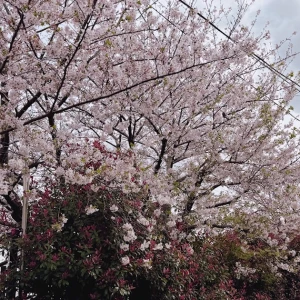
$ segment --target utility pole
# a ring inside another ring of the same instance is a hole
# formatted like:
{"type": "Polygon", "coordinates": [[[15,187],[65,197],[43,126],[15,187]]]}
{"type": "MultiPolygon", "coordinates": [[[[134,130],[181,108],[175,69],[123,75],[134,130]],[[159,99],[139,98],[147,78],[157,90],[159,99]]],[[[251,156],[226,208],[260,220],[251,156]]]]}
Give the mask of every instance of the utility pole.
{"type": "MultiPolygon", "coordinates": [[[[25,164],[23,174],[23,196],[22,217],[22,239],[24,239],[26,234],[28,215],[28,202],[29,190],[30,174],[26,158],[25,160],[25,164]]],[[[21,300],[23,295],[22,286],[22,280],[24,268],[24,258],[25,252],[24,254],[24,249],[22,246],[21,253],[21,264],[20,268],[21,276],[19,291],[19,297],[21,300]]]]}

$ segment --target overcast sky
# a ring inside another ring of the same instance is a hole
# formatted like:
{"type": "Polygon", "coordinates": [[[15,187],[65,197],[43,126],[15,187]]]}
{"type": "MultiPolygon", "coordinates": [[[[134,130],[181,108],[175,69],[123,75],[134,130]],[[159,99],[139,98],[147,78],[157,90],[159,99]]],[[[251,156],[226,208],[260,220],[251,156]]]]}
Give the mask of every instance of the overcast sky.
{"type": "MultiPolygon", "coordinates": [[[[293,51],[296,52],[300,52],[300,0],[256,0],[251,6],[241,23],[246,26],[250,26],[258,10],[261,10],[254,28],[254,33],[259,34],[269,21],[268,29],[271,34],[271,40],[272,44],[279,44],[281,41],[292,37],[293,51]],[[297,34],[292,36],[293,32],[297,32],[297,34]]],[[[219,5],[220,3],[225,7],[232,7],[234,11],[237,6],[236,2],[242,2],[246,0],[215,0],[213,5],[219,5]]],[[[294,71],[296,74],[300,69],[300,53],[289,66],[289,71],[294,71]]],[[[292,104],[299,115],[300,113],[300,94],[296,97],[295,97],[292,104]]],[[[199,10],[203,4],[203,0],[194,0],[199,10]]],[[[284,56],[285,50],[283,47],[281,55],[284,56]]],[[[272,61],[268,62],[272,64],[272,61]]]]}
{"type": "MultiPolygon", "coordinates": [[[[245,22],[249,21],[254,12],[260,9],[261,13],[258,19],[256,26],[257,31],[261,30],[269,20],[269,29],[271,33],[271,39],[274,44],[278,44],[281,41],[292,36],[293,31],[298,33],[293,36],[291,41],[293,45],[293,52],[300,52],[300,0],[256,0],[251,10],[247,16],[245,22]]],[[[296,72],[300,71],[300,53],[290,65],[290,70],[296,72]]],[[[292,104],[296,110],[297,114],[300,114],[300,92],[294,99],[292,104]]]]}
{"type": "MultiPolygon", "coordinates": [[[[254,33],[259,34],[269,21],[268,29],[271,33],[271,43],[278,44],[284,39],[292,37],[293,48],[295,52],[300,52],[300,0],[256,0],[250,7],[244,18],[240,21],[243,25],[250,26],[258,10],[261,10],[254,28],[254,33]],[[297,32],[297,35],[292,36],[293,32],[297,32]]],[[[236,2],[246,2],[247,0],[213,0],[214,5],[218,5],[220,3],[225,7],[233,7],[233,14],[237,6],[236,2]]],[[[300,54],[291,67],[296,71],[300,71],[300,54]]],[[[195,1],[200,8],[204,0],[195,0],[195,1]]]]}

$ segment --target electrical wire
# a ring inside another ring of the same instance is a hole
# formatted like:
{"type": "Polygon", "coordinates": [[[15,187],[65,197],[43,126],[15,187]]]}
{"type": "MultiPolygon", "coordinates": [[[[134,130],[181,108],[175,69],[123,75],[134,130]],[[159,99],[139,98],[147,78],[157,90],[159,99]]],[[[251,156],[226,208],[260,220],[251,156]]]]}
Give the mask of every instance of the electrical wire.
{"type": "MultiPolygon", "coordinates": [[[[262,58],[258,55],[254,53],[251,53],[250,56],[251,56],[272,72],[276,74],[279,77],[286,82],[291,83],[296,86],[298,87],[294,88],[299,92],[300,92],[300,84],[299,84],[290,78],[283,74],[268,63],[262,58]]],[[[207,22],[209,24],[216,30],[224,36],[229,40],[234,43],[236,44],[238,43],[227,34],[218,27],[199,12],[197,12],[197,15],[207,22]]],[[[181,3],[190,9],[193,10],[194,8],[182,0],[179,0],[180,4],[181,3]]]]}

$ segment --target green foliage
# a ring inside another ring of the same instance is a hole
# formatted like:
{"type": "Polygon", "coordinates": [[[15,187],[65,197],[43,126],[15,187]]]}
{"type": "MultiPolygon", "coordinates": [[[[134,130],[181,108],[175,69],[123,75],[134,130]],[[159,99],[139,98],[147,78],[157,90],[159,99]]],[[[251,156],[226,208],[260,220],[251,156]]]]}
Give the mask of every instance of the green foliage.
{"type": "MultiPolygon", "coordinates": [[[[2,244],[9,243],[24,251],[24,271],[20,272],[18,268],[11,267],[0,278],[0,288],[4,294],[16,282],[20,282],[24,293],[34,295],[32,299],[141,299],[146,293],[149,299],[221,299],[280,299],[297,299],[294,292],[299,289],[298,274],[280,269],[274,270],[274,266],[287,256],[289,249],[300,251],[299,238],[295,237],[286,250],[270,246],[261,236],[260,232],[246,232],[247,220],[245,215],[228,216],[226,222],[238,225],[239,230],[234,229],[221,231],[217,234],[193,235],[193,252],[188,251],[190,246],[186,239],[178,240],[170,239],[165,221],[172,213],[170,206],[160,206],[161,214],[156,220],[157,226],[152,235],[151,245],[147,251],[140,251],[141,243],[149,234],[146,227],[134,221],[133,215],[139,215],[142,211],[145,216],[152,216],[159,204],[150,202],[143,202],[143,193],[126,195],[117,190],[100,189],[96,191],[92,190],[90,185],[81,186],[53,183],[49,189],[41,193],[39,199],[32,205],[27,234],[23,240],[17,233],[2,239],[2,244]],[[122,250],[119,245],[123,242],[122,224],[131,221],[138,238],[130,244],[129,252],[122,250]],[[170,249],[154,250],[155,240],[170,244],[170,249]],[[121,258],[128,254],[130,258],[130,264],[121,264],[121,258]],[[112,204],[118,205],[118,211],[113,213],[111,209],[112,204]],[[87,208],[91,209],[92,213],[87,213],[87,208]]],[[[186,229],[190,221],[176,223],[178,233],[193,234],[186,229]]],[[[272,234],[271,239],[280,239],[272,234]]],[[[17,258],[20,266],[21,256],[17,258]]]]}

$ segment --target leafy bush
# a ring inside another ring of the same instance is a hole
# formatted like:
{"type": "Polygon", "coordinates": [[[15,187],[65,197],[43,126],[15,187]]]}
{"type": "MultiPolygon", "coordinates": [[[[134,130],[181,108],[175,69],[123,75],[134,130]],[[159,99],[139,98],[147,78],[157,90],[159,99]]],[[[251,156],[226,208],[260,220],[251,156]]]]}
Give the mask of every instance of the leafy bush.
{"type": "MultiPolygon", "coordinates": [[[[24,299],[147,299],[220,299],[277,299],[279,294],[281,299],[297,299],[299,272],[297,266],[299,250],[299,237],[294,237],[287,248],[279,235],[270,234],[267,239],[263,239],[258,231],[250,234],[241,230],[233,229],[207,233],[199,233],[169,205],[160,203],[152,199],[146,183],[138,180],[140,170],[137,169],[130,181],[140,189],[126,193],[111,183],[105,182],[100,171],[105,167],[102,160],[95,162],[91,160],[76,169],[79,174],[86,174],[87,171],[99,174],[92,182],[81,184],[68,183],[62,176],[56,174],[45,183],[46,188],[36,191],[31,202],[27,233],[23,238],[16,228],[2,237],[1,244],[11,249],[23,249],[16,257],[14,264],[1,274],[0,285],[3,296],[7,294],[19,284],[24,299]]],[[[115,162],[125,153],[111,154],[98,143],[94,143],[95,150],[102,153],[104,157],[111,156],[115,162]]]]}

